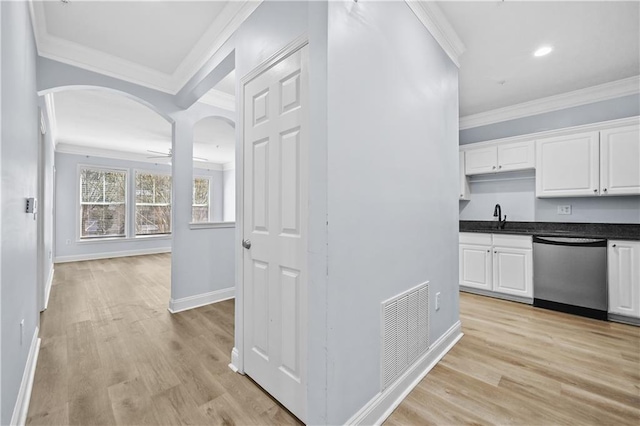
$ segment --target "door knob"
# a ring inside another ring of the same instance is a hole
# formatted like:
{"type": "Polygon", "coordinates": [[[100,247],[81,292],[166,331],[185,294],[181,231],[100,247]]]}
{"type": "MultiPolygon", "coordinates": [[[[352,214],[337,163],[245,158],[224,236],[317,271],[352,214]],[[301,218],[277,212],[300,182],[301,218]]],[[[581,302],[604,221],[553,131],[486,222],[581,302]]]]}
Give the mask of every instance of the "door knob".
{"type": "Polygon", "coordinates": [[[244,239],[242,242],[242,246],[246,249],[250,249],[251,247],[251,241],[248,239],[244,239]]]}

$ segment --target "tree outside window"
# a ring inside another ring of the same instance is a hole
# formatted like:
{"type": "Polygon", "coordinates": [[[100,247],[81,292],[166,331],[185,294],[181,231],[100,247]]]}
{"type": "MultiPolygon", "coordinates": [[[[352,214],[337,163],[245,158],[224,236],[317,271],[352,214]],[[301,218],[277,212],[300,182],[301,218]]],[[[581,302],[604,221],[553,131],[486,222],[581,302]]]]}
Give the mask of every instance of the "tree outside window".
{"type": "Polygon", "coordinates": [[[80,173],[81,197],[81,238],[112,237],[124,237],[126,225],[126,181],[127,173],[123,171],[84,168],[80,173]]]}
{"type": "Polygon", "coordinates": [[[205,177],[195,177],[193,183],[193,191],[192,214],[192,222],[196,223],[201,222],[210,222],[210,179],[205,177]]]}
{"type": "Polygon", "coordinates": [[[167,234],[171,233],[171,197],[172,185],[171,176],[167,175],[136,172],[136,192],[135,229],[136,235],[148,235],[167,234]]]}

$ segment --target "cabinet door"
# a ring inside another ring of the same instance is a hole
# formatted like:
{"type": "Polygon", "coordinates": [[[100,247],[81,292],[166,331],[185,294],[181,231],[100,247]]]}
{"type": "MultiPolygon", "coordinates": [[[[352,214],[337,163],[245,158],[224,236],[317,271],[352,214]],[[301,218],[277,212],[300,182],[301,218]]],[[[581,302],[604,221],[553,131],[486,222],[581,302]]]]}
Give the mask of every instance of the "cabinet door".
{"type": "Polygon", "coordinates": [[[465,150],[465,171],[466,175],[471,175],[496,172],[497,170],[497,146],[490,146],[492,147],[478,148],[465,150]]]}
{"type": "Polygon", "coordinates": [[[599,132],[590,132],[536,140],[536,197],[557,197],[590,196],[599,195],[599,132]]]}
{"type": "Polygon", "coordinates": [[[465,151],[461,151],[459,154],[459,180],[460,178],[459,199],[462,200],[470,200],[470,190],[468,181],[467,177],[465,173],[465,151]]]}
{"type": "Polygon", "coordinates": [[[522,142],[501,144],[497,146],[498,164],[498,171],[507,171],[531,169],[535,168],[535,161],[534,150],[535,146],[534,141],[522,142]]]}
{"type": "Polygon", "coordinates": [[[533,297],[532,274],[532,251],[527,249],[504,248],[496,247],[493,250],[493,290],[497,292],[529,298],[533,297]]]}
{"type": "Polygon", "coordinates": [[[634,125],[601,131],[600,152],[600,179],[601,195],[631,195],[640,194],[640,125],[634,125]]]}
{"type": "Polygon", "coordinates": [[[608,275],[609,297],[609,312],[632,317],[640,318],[640,242],[634,241],[620,241],[610,240],[608,244],[608,275]]]}
{"type": "Polygon", "coordinates": [[[491,246],[484,246],[460,244],[459,249],[460,264],[459,269],[459,276],[460,285],[491,291],[492,290],[491,273],[491,246]]]}

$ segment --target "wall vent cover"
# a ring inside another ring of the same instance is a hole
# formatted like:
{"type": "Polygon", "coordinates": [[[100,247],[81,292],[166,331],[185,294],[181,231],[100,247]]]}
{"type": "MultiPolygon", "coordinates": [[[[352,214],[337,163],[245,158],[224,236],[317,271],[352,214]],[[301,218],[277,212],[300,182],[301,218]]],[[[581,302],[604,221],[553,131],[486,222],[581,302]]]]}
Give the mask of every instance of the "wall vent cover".
{"type": "Polygon", "coordinates": [[[428,281],[420,285],[382,302],[381,318],[382,322],[381,327],[382,334],[381,345],[381,385],[382,391],[397,378],[422,355],[429,349],[429,290],[428,281]]]}

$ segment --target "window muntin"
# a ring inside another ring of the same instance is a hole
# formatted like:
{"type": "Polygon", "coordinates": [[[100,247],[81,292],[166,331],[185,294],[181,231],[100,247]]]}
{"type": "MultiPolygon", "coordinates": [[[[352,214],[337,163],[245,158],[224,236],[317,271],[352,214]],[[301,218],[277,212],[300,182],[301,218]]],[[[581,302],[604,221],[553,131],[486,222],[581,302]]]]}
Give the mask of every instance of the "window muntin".
{"type": "Polygon", "coordinates": [[[82,168],[80,172],[80,200],[81,228],[80,239],[111,237],[126,237],[126,189],[127,175],[126,171],[112,170],[93,168],[82,168]]]}
{"type": "Polygon", "coordinates": [[[171,198],[172,184],[170,175],[159,174],[143,172],[136,172],[136,183],[135,192],[136,196],[135,205],[135,235],[152,235],[167,234],[171,233],[171,198]]]}
{"type": "Polygon", "coordinates": [[[206,177],[195,177],[193,181],[192,214],[192,222],[195,223],[210,222],[210,191],[211,185],[210,178],[206,177]]]}

